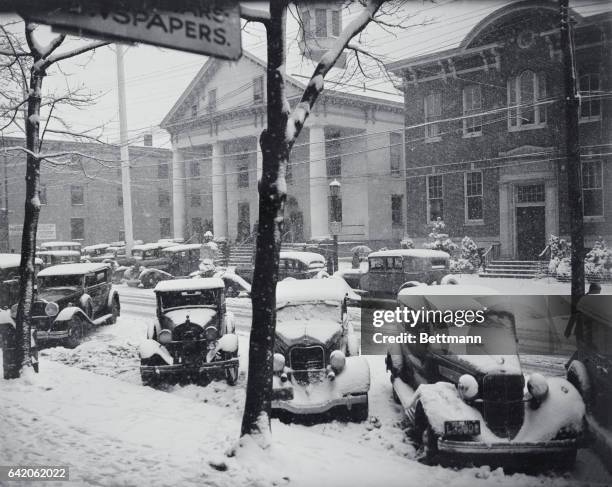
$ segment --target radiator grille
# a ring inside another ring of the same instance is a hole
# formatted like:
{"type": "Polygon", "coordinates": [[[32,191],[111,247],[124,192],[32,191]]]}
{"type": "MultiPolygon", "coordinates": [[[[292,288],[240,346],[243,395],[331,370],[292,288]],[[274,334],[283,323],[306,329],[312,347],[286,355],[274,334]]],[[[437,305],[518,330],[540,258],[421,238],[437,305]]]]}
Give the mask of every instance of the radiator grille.
{"type": "Polygon", "coordinates": [[[513,375],[492,374],[483,376],[483,390],[482,394],[483,402],[483,414],[486,424],[497,436],[505,438],[514,438],[522,426],[524,419],[524,405],[523,401],[524,379],[523,375],[513,375]]]}

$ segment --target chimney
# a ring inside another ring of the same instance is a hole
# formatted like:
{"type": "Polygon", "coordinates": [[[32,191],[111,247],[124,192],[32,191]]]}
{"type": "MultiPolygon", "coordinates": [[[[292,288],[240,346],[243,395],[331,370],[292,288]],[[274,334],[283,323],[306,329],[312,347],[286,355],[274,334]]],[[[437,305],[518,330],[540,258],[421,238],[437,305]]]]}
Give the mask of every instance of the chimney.
{"type": "Polygon", "coordinates": [[[150,133],[144,135],[144,143],[143,141],[144,146],[148,147],[152,147],[153,143],[152,133],[151,135],[150,133]]]}

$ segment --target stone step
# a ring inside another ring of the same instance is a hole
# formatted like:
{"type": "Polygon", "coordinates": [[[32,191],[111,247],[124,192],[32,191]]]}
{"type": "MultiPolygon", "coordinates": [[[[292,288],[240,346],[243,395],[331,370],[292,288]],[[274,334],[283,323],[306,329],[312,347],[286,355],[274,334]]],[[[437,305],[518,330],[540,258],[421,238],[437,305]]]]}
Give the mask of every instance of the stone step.
{"type": "Polygon", "coordinates": [[[526,269],[506,267],[487,267],[485,272],[505,273],[528,274],[532,274],[537,273],[540,269],[526,269]]]}
{"type": "Polygon", "coordinates": [[[539,261],[517,260],[494,260],[490,262],[492,263],[490,264],[502,264],[521,265],[537,265],[541,262],[539,261]]]}
{"type": "Polygon", "coordinates": [[[479,274],[479,277],[486,278],[504,278],[527,279],[531,279],[537,277],[537,274],[533,273],[534,274],[517,274],[503,273],[489,272],[485,271],[485,272],[479,274]]]}

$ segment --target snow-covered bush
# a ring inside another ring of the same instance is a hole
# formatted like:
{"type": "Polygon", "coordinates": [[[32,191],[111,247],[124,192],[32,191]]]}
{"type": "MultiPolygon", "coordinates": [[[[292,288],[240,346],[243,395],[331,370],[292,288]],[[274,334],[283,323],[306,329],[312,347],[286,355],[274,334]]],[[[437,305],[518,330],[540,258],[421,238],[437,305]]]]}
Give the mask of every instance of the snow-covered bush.
{"type": "Polygon", "coordinates": [[[459,260],[467,260],[473,269],[478,269],[481,264],[481,258],[479,250],[477,244],[470,237],[466,236],[462,239],[461,246],[461,255],[459,260]]]}
{"type": "Polygon", "coordinates": [[[413,240],[408,237],[404,237],[401,241],[400,244],[400,248],[405,249],[414,249],[415,247],[413,240]]]}
{"type": "Polygon", "coordinates": [[[559,260],[558,264],[556,267],[555,273],[558,278],[562,278],[566,279],[571,277],[571,265],[570,258],[564,258],[559,260]]]}
{"type": "Polygon", "coordinates": [[[450,272],[455,273],[473,273],[476,269],[472,263],[468,259],[462,258],[457,259],[450,259],[449,264],[449,268],[450,272]]]}
{"type": "Polygon", "coordinates": [[[442,219],[440,217],[430,225],[432,229],[429,235],[431,242],[425,244],[424,247],[428,249],[444,251],[448,253],[451,253],[457,250],[458,246],[450,239],[448,234],[444,232],[446,226],[442,219]]]}
{"type": "Polygon", "coordinates": [[[550,259],[548,269],[549,274],[555,275],[557,271],[557,267],[563,259],[569,259],[571,255],[571,243],[561,237],[551,234],[548,241],[548,245],[550,250],[550,259]]]}
{"type": "Polygon", "coordinates": [[[602,279],[606,279],[610,277],[612,273],[612,251],[600,236],[592,248],[586,256],[585,261],[585,272],[588,277],[602,279]]]}

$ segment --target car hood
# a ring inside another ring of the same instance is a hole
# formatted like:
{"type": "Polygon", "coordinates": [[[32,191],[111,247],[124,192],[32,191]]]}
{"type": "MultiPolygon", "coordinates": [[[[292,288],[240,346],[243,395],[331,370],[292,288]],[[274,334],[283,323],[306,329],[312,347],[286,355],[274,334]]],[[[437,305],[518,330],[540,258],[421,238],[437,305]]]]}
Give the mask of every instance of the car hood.
{"type": "Polygon", "coordinates": [[[209,308],[182,308],[168,311],[164,313],[164,317],[172,324],[172,327],[184,323],[188,316],[191,323],[204,327],[213,320],[214,320],[217,314],[217,310],[209,308]]]}
{"type": "Polygon", "coordinates": [[[293,346],[298,345],[308,346],[313,345],[322,345],[326,348],[331,348],[338,342],[342,335],[342,324],[331,320],[298,320],[290,322],[277,324],[275,346],[279,352],[283,352],[293,346]]]}
{"type": "Polygon", "coordinates": [[[58,302],[69,299],[74,296],[78,296],[79,291],[73,288],[69,288],[52,288],[38,292],[37,296],[37,300],[43,300],[49,302],[58,302]]]}

